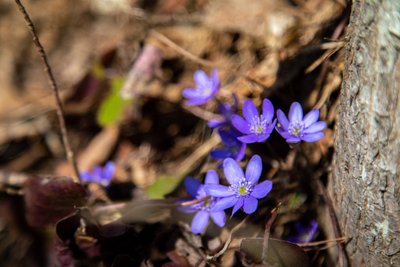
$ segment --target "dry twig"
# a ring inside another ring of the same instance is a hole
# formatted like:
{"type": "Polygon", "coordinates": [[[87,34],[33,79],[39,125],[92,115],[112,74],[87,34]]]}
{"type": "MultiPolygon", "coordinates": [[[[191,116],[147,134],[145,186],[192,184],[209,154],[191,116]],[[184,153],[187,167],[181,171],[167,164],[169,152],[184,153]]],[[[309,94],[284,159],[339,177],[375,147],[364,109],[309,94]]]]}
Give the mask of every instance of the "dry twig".
{"type": "Polygon", "coordinates": [[[173,49],[180,54],[185,57],[193,61],[194,62],[207,67],[214,68],[220,68],[223,66],[219,66],[219,65],[208,60],[203,59],[196,56],[191,53],[180,46],[178,45],[167,37],[159,32],[152,30],[151,33],[153,36],[166,45],[173,49]]]}
{"type": "Polygon", "coordinates": [[[60,96],[58,87],[53,74],[44,49],[40,41],[35,28],[31,19],[25,8],[19,0],[15,0],[16,3],[25,20],[30,31],[33,37],[33,42],[36,47],[44,65],[44,69],[47,76],[55,98],[57,106],[57,114],[62,137],[64,147],[66,151],[68,161],[72,164],[75,174],[73,178],[75,182],[80,182],[80,176],[78,167],[75,158],[74,154],[70,146],[65,122],[64,117],[64,112],[60,96]]]}
{"type": "Polygon", "coordinates": [[[232,229],[229,234],[228,238],[223,247],[220,251],[213,255],[207,255],[206,258],[207,261],[211,261],[216,259],[224,254],[228,248],[232,240],[232,235],[241,228],[241,227],[246,221],[247,217],[243,220],[232,229]]]}
{"type": "Polygon", "coordinates": [[[346,242],[350,239],[346,236],[338,238],[337,238],[326,240],[313,242],[297,244],[298,246],[303,247],[311,247],[315,246],[324,245],[330,242],[346,242]]]}
{"type": "Polygon", "coordinates": [[[263,243],[262,260],[263,264],[267,265],[268,264],[267,260],[268,252],[268,246],[270,234],[270,230],[272,226],[272,225],[276,218],[278,214],[278,211],[281,205],[281,203],[277,203],[279,204],[271,211],[271,216],[267,222],[265,226],[264,236],[263,243]]]}

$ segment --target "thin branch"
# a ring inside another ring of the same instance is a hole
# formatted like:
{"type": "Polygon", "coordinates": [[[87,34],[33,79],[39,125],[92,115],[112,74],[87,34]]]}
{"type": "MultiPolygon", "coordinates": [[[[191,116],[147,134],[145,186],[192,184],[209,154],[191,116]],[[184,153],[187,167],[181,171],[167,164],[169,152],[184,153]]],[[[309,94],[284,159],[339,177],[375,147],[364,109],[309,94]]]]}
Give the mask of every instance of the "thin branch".
{"type": "Polygon", "coordinates": [[[188,51],[181,47],[164,35],[152,29],[151,34],[160,41],[174,50],[183,56],[193,61],[194,62],[207,67],[216,68],[224,68],[218,64],[211,62],[211,61],[200,58],[198,56],[194,55],[188,51]]]}
{"type": "Polygon", "coordinates": [[[196,106],[183,105],[183,108],[190,112],[194,115],[206,121],[213,120],[218,120],[223,121],[224,118],[221,115],[213,113],[207,110],[200,107],[196,106]]]}
{"type": "Polygon", "coordinates": [[[179,54],[180,54],[184,57],[200,65],[202,65],[206,67],[223,69],[234,73],[238,75],[243,77],[249,81],[254,83],[263,88],[268,87],[259,80],[247,74],[242,74],[244,73],[239,72],[239,68],[233,69],[224,65],[218,64],[208,60],[204,59],[201,58],[193,54],[187,50],[183,48],[161,33],[156,31],[157,30],[153,30],[152,29],[151,34],[160,41],[174,50],[179,54]]]}
{"type": "Polygon", "coordinates": [[[278,203],[278,204],[271,212],[271,216],[267,222],[265,226],[265,228],[263,240],[262,262],[264,265],[268,265],[267,259],[268,257],[268,247],[270,234],[270,230],[278,214],[279,209],[282,203],[278,203]]]}
{"type": "Polygon", "coordinates": [[[64,117],[64,112],[60,96],[58,87],[55,80],[44,49],[41,44],[35,28],[32,21],[25,8],[19,0],[15,0],[16,3],[25,20],[30,31],[33,37],[33,42],[36,47],[44,65],[44,69],[48,79],[56,101],[57,107],[57,114],[62,137],[63,143],[66,153],[68,161],[72,164],[75,174],[73,178],[75,182],[80,182],[80,176],[78,167],[75,158],[74,154],[70,146],[65,122],[64,117]]]}
{"type": "Polygon", "coordinates": [[[187,202],[180,203],[180,207],[181,206],[185,207],[194,205],[202,202],[207,200],[211,198],[211,196],[205,196],[205,197],[198,199],[197,199],[190,201],[185,201],[187,202]]]}
{"type": "Polygon", "coordinates": [[[229,234],[228,238],[223,247],[220,251],[213,255],[207,255],[206,258],[207,261],[212,261],[216,259],[224,254],[228,248],[232,240],[232,235],[241,228],[246,221],[248,217],[247,217],[244,219],[231,230],[229,234]]]}
{"type": "MultiPolygon", "coordinates": [[[[322,184],[323,183],[319,180],[318,179],[317,184],[319,191],[325,202],[327,204],[329,216],[330,217],[336,239],[338,239],[342,237],[342,235],[340,227],[335,211],[332,201],[326,189],[322,184]]],[[[336,243],[338,251],[338,266],[343,267],[345,266],[345,262],[346,252],[342,243],[342,242],[337,241],[336,243]]]]}
{"type": "Polygon", "coordinates": [[[300,246],[301,247],[311,247],[315,246],[324,245],[330,242],[346,242],[351,239],[350,238],[346,236],[343,237],[331,239],[320,241],[305,243],[297,243],[296,245],[300,246]]]}

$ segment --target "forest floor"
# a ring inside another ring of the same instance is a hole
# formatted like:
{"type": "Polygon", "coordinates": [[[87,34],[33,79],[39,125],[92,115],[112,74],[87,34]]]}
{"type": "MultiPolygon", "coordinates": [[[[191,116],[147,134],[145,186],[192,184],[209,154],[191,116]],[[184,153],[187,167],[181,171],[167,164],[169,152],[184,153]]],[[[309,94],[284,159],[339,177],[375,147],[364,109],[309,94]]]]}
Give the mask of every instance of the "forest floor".
{"type": "Polygon", "coordinates": [[[234,0],[209,1],[203,0],[96,0],[71,2],[67,0],[43,0],[39,1],[24,1],[47,55],[62,97],[69,140],[80,171],[88,171],[111,162],[115,165],[110,181],[76,183],[69,177],[77,177],[73,167],[66,158],[58,121],[56,102],[30,32],[14,1],[0,2],[0,76],[1,86],[0,109],[0,262],[5,266],[204,266],[251,266],[258,263],[267,266],[336,266],[347,238],[340,234],[330,199],[325,188],[330,174],[334,145],[333,133],[338,113],[339,93],[344,65],[344,37],[350,9],[345,0],[262,0],[256,1],[234,0]],[[274,130],[266,142],[248,144],[240,166],[245,169],[253,155],[258,154],[262,160],[261,181],[272,180],[272,189],[267,196],[259,201],[257,211],[248,215],[241,210],[230,218],[231,212],[227,212],[227,223],[222,229],[211,222],[200,234],[194,234],[190,227],[194,215],[181,212],[179,206],[190,197],[184,187],[184,177],[191,176],[202,182],[207,170],[217,170],[222,184],[226,184],[221,161],[210,157],[210,152],[223,145],[217,131],[210,128],[206,122],[221,117],[217,107],[222,103],[230,103],[242,116],[242,103],[249,98],[261,111],[261,104],[266,97],[287,115],[292,102],[300,102],[305,114],[312,109],[320,110],[319,119],[325,121],[324,138],[315,142],[289,144],[274,130]],[[214,100],[202,105],[188,105],[181,91],[195,86],[193,74],[201,69],[209,75],[216,69],[221,84],[214,100]]]}

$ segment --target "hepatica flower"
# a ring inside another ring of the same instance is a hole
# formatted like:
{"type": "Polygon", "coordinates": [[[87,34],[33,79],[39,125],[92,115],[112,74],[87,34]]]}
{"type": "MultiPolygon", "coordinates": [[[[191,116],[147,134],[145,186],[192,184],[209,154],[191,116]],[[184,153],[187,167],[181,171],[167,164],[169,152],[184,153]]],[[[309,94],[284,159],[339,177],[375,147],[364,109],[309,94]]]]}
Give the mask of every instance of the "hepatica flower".
{"type": "MultiPolygon", "coordinates": [[[[191,229],[194,234],[198,234],[204,230],[207,226],[210,218],[214,221],[215,224],[221,227],[225,225],[226,220],[226,216],[223,210],[215,210],[214,207],[219,202],[218,198],[211,197],[197,204],[181,209],[183,212],[190,213],[194,212],[196,213],[192,220],[191,229]]],[[[217,173],[213,170],[209,170],[206,175],[204,186],[197,180],[191,177],[187,177],[184,181],[186,189],[190,195],[197,199],[201,199],[208,196],[204,188],[208,185],[219,185],[219,179],[217,173]]]]}
{"type": "Polygon", "coordinates": [[[200,105],[206,103],[214,97],[217,92],[219,88],[220,82],[216,69],[215,68],[209,78],[206,73],[201,70],[197,70],[194,74],[194,79],[196,84],[196,88],[187,88],[183,90],[182,95],[188,99],[187,104],[190,105],[200,105]]]}
{"type": "Polygon", "coordinates": [[[241,132],[243,136],[238,137],[239,140],[245,143],[263,142],[269,137],[274,128],[276,123],[276,119],[272,121],[274,114],[274,108],[272,104],[268,99],[264,99],[262,106],[262,114],[260,115],[256,108],[254,104],[251,100],[246,100],[243,105],[243,112],[244,118],[238,115],[232,115],[232,122],[233,126],[241,132]]]}
{"type": "Polygon", "coordinates": [[[109,185],[115,173],[115,165],[112,161],[108,161],[104,167],[101,167],[97,165],[95,165],[91,171],[81,171],[80,174],[81,178],[83,182],[95,182],[100,184],[106,187],[109,185]]]}
{"type": "Polygon", "coordinates": [[[230,158],[224,160],[223,165],[225,177],[231,186],[227,186],[216,184],[211,184],[206,186],[205,191],[212,196],[221,198],[214,206],[214,210],[222,210],[233,207],[232,216],[242,207],[245,213],[250,214],[256,210],[258,205],[258,199],[263,198],[272,190],[272,182],[268,180],[258,184],[257,183],[260,177],[262,170],[262,163],[261,159],[258,155],[254,155],[250,160],[244,174],[242,169],[234,159],[230,158]]]}
{"type": "Polygon", "coordinates": [[[245,154],[246,144],[242,142],[237,139],[238,134],[236,130],[234,129],[226,129],[220,128],[222,129],[218,129],[218,133],[221,139],[223,147],[215,149],[210,152],[210,156],[215,159],[219,159],[232,158],[238,161],[242,160],[245,154]]]}
{"type": "Polygon", "coordinates": [[[286,116],[281,110],[277,109],[277,114],[278,124],[276,128],[282,137],[285,138],[288,143],[297,143],[301,141],[312,142],[318,141],[324,137],[323,129],[326,128],[326,122],[322,121],[318,121],[319,115],[319,110],[315,109],[312,110],[303,117],[303,111],[301,106],[297,101],[291,104],[289,112],[288,119],[286,116]]]}

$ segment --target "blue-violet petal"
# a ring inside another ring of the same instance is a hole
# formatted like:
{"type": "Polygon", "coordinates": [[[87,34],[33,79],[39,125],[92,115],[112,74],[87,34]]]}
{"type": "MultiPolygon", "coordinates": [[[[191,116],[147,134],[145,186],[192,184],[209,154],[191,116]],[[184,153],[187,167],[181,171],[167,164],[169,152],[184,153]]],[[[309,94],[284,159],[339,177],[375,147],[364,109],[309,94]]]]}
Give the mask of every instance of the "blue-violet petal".
{"type": "Polygon", "coordinates": [[[231,116],[231,120],[234,127],[242,133],[246,134],[250,134],[251,132],[249,127],[249,123],[242,118],[241,116],[234,114],[231,116]]]}
{"type": "Polygon", "coordinates": [[[209,217],[209,213],[205,211],[198,211],[192,220],[191,227],[191,229],[194,234],[198,234],[202,232],[206,227],[208,223],[209,217]]]}
{"type": "Polygon", "coordinates": [[[226,221],[226,216],[224,211],[215,211],[217,212],[212,212],[210,213],[211,217],[215,224],[221,227],[223,227],[225,225],[226,221]]]}
{"type": "Polygon", "coordinates": [[[254,212],[257,208],[258,204],[258,200],[250,195],[250,196],[245,197],[244,200],[243,209],[246,214],[250,214],[254,212]]]}
{"type": "Polygon", "coordinates": [[[228,158],[223,161],[223,163],[224,173],[226,178],[230,184],[237,184],[243,177],[244,179],[244,174],[242,169],[235,160],[231,158],[228,158]]]}
{"type": "Polygon", "coordinates": [[[317,121],[318,121],[319,116],[319,112],[320,113],[318,109],[314,109],[310,111],[309,111],[305,116],[303,120],[304,126],[305,128],[309,127],[309,126],[317,121]]]}
{"type": "Polygon", "coordinates": [[[262,169],[262,161],[259,155],[254,155],[250,160],[247,166],[246,171],[246,175],[245,173],[246,180],[252,184],[256,184],[259,179],[261,175],[262,169]]]}
{"type": "Polygon", "coordinates": [[[263,101],[262,110],[262,114],[264,118],[267,122],[271,122],[273,118],[274,114],[274,109],[273,105],[269,99],[265,98],[263,101]]]}
{"type": "Polygon", "coordinates": [[[205,180],[205,184],[209,185],[214,184],[219,184],[219,179],[218,175],[215,170],[209,170],[206,175],[205,180]]]}
{"type": "Polygon", "coordinates": [[[217,197],[225,197],[234,195],[234,192],[228,187],[223,185],[215,184],[207,184],[206,186],[205,184],[205,189],[206,193],[212,196],[217,197]]]}
{"type": "Polygon", "coordinates": [[[323,138],[324,137],[324,133],[322,132],[318,132],[314,133],[306,134],[302,137],[302,141],[303,140],[307,142],[314,142],[319,140],[323,138]]]}
{"type": "Polygon", "coordinates": [[[272,183],[270,180],[266,180],[255,186],[254,186],[253,190],[250,195],[254,197],[259,199],[260,198],[264,198],[272,189],[272,183]]]}
{"type": "Polygon", "coordinates": [[[292,103],[289,112],[289,120],[292,122],[298,122],[302,121],[303,117],[303,113],[301,105],[297,102],[293,102],[295,103],[292,103]]]}
{"type": "Polygon", "coordinates": [[[246,100],[243,105],[242,111],[245,119],[246,119],[246,121],[250,123],[251,122],[255,119],[253,118],[258,118],[259,116],[259,114],[254,104],[251,100],[246,100]]]}

